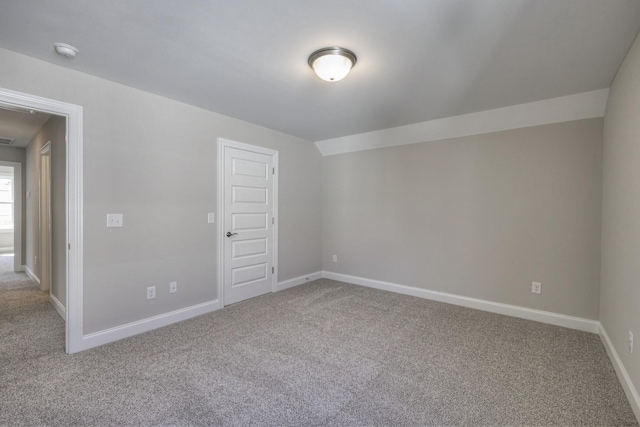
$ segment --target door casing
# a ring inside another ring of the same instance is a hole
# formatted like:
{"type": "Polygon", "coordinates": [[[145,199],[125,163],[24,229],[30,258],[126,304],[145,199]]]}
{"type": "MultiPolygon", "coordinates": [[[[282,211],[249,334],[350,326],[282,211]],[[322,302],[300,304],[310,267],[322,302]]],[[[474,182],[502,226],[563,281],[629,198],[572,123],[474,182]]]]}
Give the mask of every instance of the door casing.
{"type": "Polygon", "coordinates": [[[224,278],[225,268],[224,255],[225,221],[224,217],[225,207],[225,177],[224,152],[226,147],[257,152],[263,154],[273,156],[274,173],[273,178],[273,198],[274,208],[273,215],[275,220],[273,226],[273,246],[272,248],[274,272],[272,276],[272,283],[271,292],[277,291],[278,275],[278,180],[279,175],[278,160],[279,151],[222,138],[218,138],[218,145],[217,178],[218,182],[217,191],[217,216],[218,220],[217,235],[217,257],[218,281],[217,292],[221,307],[225,307],[224,292],[224,278]]]}
{"type": "Polygon", "coordinates": [[[51,293],[51,263],[52,259],[51,254],[52,247],[51,242],[51,172],[50,168],[51,162],[51,141],[48,141],[40,151],[40,168],[39,221],[39,251],[41,289],[43,291],[51,293]]]}
{"type": "Polygon", "coordinates": [[[0,102],[14,107],[31,109],[51,114],[66,117],[67,148],[66,153],[66,201],[67,251],[66,273],[67,281],[66,286],[67,290],[66,297],[65,349],[67,353],[75,353],[83,350],[83,222],[83,181],[82,177],[83,169],[83,110],[81,106],[14,91],[8,89],[0,88],[0,102]]]}

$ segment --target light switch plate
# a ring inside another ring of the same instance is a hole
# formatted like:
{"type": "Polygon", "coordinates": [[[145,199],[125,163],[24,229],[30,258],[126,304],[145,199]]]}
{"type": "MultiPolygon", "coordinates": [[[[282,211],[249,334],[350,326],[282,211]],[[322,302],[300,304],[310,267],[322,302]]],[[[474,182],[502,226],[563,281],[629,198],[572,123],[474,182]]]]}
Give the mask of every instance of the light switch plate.
{"type": "Polygon", "coordinates": [[[123,214],[107,214],[107,227],[123,227],[123,214]]]}
{"type": "Polygon", "coordinates": [[[215,223],[215,213],[208,213],[208,223],[215,223]]]}

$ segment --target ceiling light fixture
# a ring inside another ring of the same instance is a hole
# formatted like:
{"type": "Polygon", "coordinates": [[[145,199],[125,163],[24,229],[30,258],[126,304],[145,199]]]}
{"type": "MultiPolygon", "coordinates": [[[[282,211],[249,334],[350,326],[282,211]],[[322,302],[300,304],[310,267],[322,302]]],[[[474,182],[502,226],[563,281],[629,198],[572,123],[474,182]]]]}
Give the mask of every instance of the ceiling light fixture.
{"type": "Polygon", "coordinates": [[[56,42],[54,45],[56,52],[60,55],[69,58],[74,58],[79,52],[79,50],[75,47],[65,43],[56,42]]]}
{"type": "Polygon", "coordinates": [[[357,60],[356,55],[351,51],[347,49],[339,47],[328,47],[317,50],[310,55],[308,59],[309,66],[314,69],[315,73],[322,79],[329,82],[335,82],[340,80],[347,76],[351,69],[356,64],[357,60]]]}

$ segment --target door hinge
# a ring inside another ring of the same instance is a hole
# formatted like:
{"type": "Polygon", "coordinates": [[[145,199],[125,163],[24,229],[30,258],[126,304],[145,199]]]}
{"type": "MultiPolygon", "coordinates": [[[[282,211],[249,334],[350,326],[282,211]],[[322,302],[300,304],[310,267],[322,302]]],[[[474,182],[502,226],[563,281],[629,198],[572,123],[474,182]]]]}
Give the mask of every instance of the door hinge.
{"type": "Polygon", "coordinates": [[[272,274],[276,273],[275,272],[275,267],[272,267],[272,274]]]}
{"type": "Polygon", "coordinates": [[[69,243],[68,245],[68,249],[70,250],[71,249],[71,245],[69,243]]]}
{"type": "Polygon", "coordinates": [[[272,224],[275,224],[275,219],[276,218],[272,217],[272,224]]]}
{"type": "Polygon", "coordinates": [[[275,168],[276,167],[272,168],[272,172],[274,176],[275,174],[275,168]]]}

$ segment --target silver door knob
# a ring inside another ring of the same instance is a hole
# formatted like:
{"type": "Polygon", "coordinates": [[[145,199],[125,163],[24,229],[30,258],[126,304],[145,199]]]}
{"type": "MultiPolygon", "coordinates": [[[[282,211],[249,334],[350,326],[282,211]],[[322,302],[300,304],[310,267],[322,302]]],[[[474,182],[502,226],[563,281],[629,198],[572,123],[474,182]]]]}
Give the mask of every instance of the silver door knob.
{"type": "Polygon", "coordinates": [[[236,235],[239,233],[235,233],[227,232],[226,235],[227,237],[231,237],[236,235]]]}

